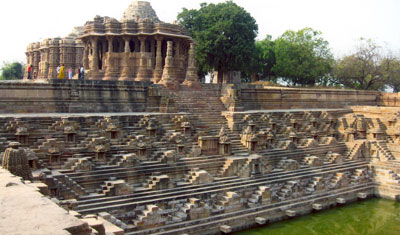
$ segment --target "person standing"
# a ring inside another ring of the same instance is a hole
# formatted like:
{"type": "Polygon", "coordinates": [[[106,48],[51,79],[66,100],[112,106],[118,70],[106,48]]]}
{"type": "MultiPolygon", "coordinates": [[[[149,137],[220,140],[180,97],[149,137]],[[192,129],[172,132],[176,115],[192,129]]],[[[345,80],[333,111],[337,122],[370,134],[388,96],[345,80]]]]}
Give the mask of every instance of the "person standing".
{"type": "Polygon", "coordinates": [[[81,65],[80,68],[80,77],[79,78],[83,80],[84,79],[84,75],[85,71],[83,65],[81,65]]]}
{"type": "Polygon", "coordinates": [[[31,79],[32,65],[29,65],[27,69],[28,77],[26,78],[31,79]]]}
{"type": "Polygon", "coordinates": [[[72,68],[69,68],[68,71],[68,79],[72,79],[72,68]]]}
{"type": "Polygon", "coordinates": [[[56,69],[57,75],[58,78],[60,75],[60,71],[61,67],[59,64],[56,69]]]}
{"type": "Polygon", "coordinates": [[[62,64],[60,68],[59,74],[58,77],[60,79],[64,79],[64,64],[62,64]]]}

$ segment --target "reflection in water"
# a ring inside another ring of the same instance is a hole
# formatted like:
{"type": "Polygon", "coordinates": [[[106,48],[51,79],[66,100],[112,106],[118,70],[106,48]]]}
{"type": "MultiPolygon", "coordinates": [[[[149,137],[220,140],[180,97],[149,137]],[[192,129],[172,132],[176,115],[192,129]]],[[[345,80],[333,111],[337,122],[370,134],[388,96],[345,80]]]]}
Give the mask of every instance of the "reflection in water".
{"type": "Polygon", "coordinates": [[[276,234],[288,235],[289,234],[327,234],[338,235],[348,234],[350,235],[359,234],[400,235],[400,203],[388,200],[375,198],[362,202],[324,211],[293,219],[267,225],[263,227],[236,233],[238,235],[253,235],[276,234]]]}

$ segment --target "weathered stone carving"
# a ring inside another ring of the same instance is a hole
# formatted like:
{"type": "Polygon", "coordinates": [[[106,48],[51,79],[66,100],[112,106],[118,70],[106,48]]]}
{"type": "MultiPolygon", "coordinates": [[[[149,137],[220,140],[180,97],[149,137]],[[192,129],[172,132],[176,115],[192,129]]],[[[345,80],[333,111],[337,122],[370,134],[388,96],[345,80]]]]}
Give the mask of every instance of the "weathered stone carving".
{"type": "Polygon", "coordinates": [[[26,180],[32,179],[32,174],[31,170],[29,166],[28,159],[26,155],[26,153],[23,149],[19,149],[20,143],[16,142],[12,142],[9,146],[11,146],[5,150],[5,151],[2,162],[2,168],[9,170],[12,174],[19,176],[26,180]]]}

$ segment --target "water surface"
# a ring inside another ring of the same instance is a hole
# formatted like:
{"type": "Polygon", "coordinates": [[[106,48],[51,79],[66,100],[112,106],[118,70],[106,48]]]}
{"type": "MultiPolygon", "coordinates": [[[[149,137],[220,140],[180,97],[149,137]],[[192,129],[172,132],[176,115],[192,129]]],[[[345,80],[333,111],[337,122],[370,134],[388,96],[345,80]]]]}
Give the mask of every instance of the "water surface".
{"type": "Polygon", "coordinates": [[[400,235],[400,203],[390,200],[373,198],[362,202],[354,203],[341,207],[335,208],[285,221],[274,223],[257,228],[235,233],[237,235],[255,235],[278,234],[286,235],[291,234],[304,234],[308,235],[313,234],[324,234],[340,235],[347,234],[355,235],[359,234],[396,235],[400,235]]]}

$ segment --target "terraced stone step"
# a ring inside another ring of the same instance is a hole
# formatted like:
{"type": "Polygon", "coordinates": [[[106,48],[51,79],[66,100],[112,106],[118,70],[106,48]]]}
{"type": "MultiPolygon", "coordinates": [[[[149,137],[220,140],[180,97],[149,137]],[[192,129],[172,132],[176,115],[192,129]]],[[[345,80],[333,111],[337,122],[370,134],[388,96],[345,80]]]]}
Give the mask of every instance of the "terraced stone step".
{"type": "Polygon", "coordinates": [[[211,184],[201,185],[201,187],[190,187],[190,189],[186,189],[186,187],[178,188],[173,192],[164,194],[155,194],[147,197],[143,196],[135,200],[135,198],[119,199],[106,202],[86,203],[78,202],[77,211],[83,213],[92,213],[107,209],[110,210],[118,205],[119,207],[126,206],[141,205],[152,202],[152,204],[170,199],[186,198],[191,197],[197,197],[203,194],[215,193],[228,190],[233,191],[239,190],[241,188],[246,188],[262,186],[279,182],[285,182],[292,179],[297,179],[300,177],[314,177],[319,176],[322,174],[328,174],[334,172],[343,171],[365,167],[367,166],[367,162],[355,162],[352,164],[337,165],[332,167],[326,166],[323,168],[311,168],[296,172],[297,171],[288,172],[284,175],[278,173],[272,176],[267,175],[254,178],[254,179],[246,178],[248,179],[234,179],[233,182],[228,182],[216,185],[211,184]]]}

